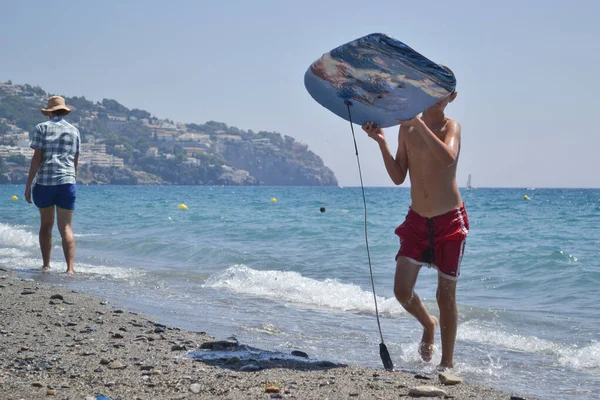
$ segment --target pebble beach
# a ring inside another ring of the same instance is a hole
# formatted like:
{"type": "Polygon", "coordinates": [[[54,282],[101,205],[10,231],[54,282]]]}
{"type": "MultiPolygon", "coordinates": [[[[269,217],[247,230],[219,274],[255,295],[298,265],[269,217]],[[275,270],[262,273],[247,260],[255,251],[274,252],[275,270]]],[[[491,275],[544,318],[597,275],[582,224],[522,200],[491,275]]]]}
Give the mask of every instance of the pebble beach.
{"type": "Polygon", "coordinates": [[[191,332],[160,324],[150,317],[134,313],[108,300],[17,277],[10,269],[2,268],[0,274],[0,399],[35,399],[44,398],[67,399],[269,399],[273,398],[308,399],[390,399],[423,397],[436,398],[505,400],[522,398],[513,393],[507,393],[465,381],[451,375],[426,375],[409,371],[388,371],[311,359],[309,354],[298,352],[285,357],[252,357],[256,352],[232,338],[216,338],[201,330],[191,332]]]}

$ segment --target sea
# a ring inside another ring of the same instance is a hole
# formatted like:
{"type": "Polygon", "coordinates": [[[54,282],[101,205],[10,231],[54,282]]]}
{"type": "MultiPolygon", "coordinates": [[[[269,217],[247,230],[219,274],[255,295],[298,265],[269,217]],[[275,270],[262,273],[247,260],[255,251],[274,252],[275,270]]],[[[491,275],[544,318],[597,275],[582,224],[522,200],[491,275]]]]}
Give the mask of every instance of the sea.
{"type": "MultiPolygon", "coordinates": [[[[51,274],[40,274],[41,259],[38,243],[39,214],[36,208],[23,200],[24,185],[1,185],[0,190],[0,266],[14,270],[23,278],[97,295],[118,306],[148,315],[161,323],[222,338],[236,337],[240,342],[267,351],[289,354],[295,349],[307,353],[311,359],[383,368],[379,353],[379,335],[365,239],[365,219],[361,187],[79,186],[74,224],[76,240],[76,276],[66,276],[59,232],[54,230],[51,274]]],[[[454,373],[466,379],[533,399],[599,399],[600,391],[600,189],[462,188],[461,193],[471,220],[457,291],[459,318],[454,373]]],[[[366,187],[367,231],[375,291],[383,337],[396,368],[432,374],[440,360],[440,336],[436,333],[436,349],[432,363],[423,363],[417,354],[422,328],[396,301],[393,294],[394,259],[400,243],[393,230],[403,221],[410,203],[409,187],[366,187]]],[[[437,272],[424,266],[415,289],[433,315],[438,315],[436,299],[437,272]]]]}

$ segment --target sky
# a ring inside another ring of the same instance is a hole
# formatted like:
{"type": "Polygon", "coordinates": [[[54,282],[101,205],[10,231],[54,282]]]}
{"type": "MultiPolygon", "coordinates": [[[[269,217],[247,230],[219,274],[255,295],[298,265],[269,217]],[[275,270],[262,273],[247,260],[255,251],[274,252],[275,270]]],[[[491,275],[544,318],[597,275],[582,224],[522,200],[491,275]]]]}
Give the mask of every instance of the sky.
{"type": "MultiPolygon", "coordinates": [[[[458,97],[447,109],[447,115],[462,125],[462,146],[457,175],[458,186],[464,186],[470,173],[474,187],[600,187],[600,131],[598,127],[600,52],[600,2],[592,0],[552,1],[420,1],[383,0],[371,1],[182,0],[160,1],[108,0],[100,2],[56,2],[0,0],[0,81],[12,80],[16,84],[39,85],[49,93],[85,97],[90,100],[115,99],[127,107],[144,109],[158,117],[187,123],[214,120],[246,130],[280,132],[308,145],[334,172],[341,186],[355,186],[360,184],[350,124],[313,101],[304,86],[304,74],[311,63],[333,48],[370,33],[384,33],[403,42],[431,60],[450,66],[457,78],[458,97]]],[[[378,145],[355,125],[365,186],[393,186],[384,166],[378,145]]],[[[384,130],[391,149],[395,153],[398,126],[384,130]]]]}

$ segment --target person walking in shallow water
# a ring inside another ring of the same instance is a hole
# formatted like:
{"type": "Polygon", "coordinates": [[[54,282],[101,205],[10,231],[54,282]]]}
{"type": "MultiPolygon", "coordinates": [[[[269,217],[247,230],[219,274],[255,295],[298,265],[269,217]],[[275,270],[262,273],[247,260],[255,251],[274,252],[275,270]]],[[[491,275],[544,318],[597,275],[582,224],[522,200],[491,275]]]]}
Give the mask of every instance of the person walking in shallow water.
{"type": "MultiPolygon", "coordinates": [[[[435,328],[440,324],[442,344],[441,369],[452,368],[458,321],[458,311],[456,301],[456,288],[470,224],[466,209],[456,182],[456,173],[461,144],[461,124],[445,116],[445,109],[458,95],[454,90],[450,95],[427,109],[422,114],[407,121],[399,121],[398,147],[395,158],[388,146],[383,130],[371,121],[362,127],[379,145],[389,176],[396,185],[403,184],[408,174],[411,185],[411,205],[403,223],[394,230],[400,239],[400,248],[396,256],[396,271],[394,283],[394,295],[404,308],[420,322],[424,329],[419,350],[422,359],[428,363],[433,357],[435,328]],[[422,265],[438,269],[438,286],[436,296],[439,309],[440,321],[430,314],[414,289],[422,265]]],[[[448,67],[443,68],[453,74],[448,67]]]]}
{"type": "Polygon", "coordinates": [[[58,229],[62,239],[62,245],[67,267],[66,273],[74,275],[75,240],[72,229],[72,220],[75,208],[77,171],[80,148],[80,134],[77,128],[67,122],[64,118],[71,111],[65,104],[65,100],[59,96],[53,96],[48,99],[47,107],[40,111],[48,117],[48,121],[38,124],[31,138],[31,148],[35,149],[31,162],[25,192],[25,200],[31,204],[33,194],[33,201],[40,211],[41,220],[39,234],[39,240],[43,261],[42,270],[46,272],[50,271],[50,260],[52,245],[52,232],[56,215],[58,229]]]}

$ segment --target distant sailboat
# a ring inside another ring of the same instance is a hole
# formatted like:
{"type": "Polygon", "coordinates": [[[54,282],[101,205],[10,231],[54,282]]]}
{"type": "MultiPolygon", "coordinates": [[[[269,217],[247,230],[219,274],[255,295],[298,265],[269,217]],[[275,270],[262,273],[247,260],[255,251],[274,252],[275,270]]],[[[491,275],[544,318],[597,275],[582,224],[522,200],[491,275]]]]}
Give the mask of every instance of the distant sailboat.
{"type": "Polygon", "coordinates": [[[466,188],[470,190],[472,188],[471,183],[471,174],[468,175],[467,185],[466,183],[466,188]]]}

